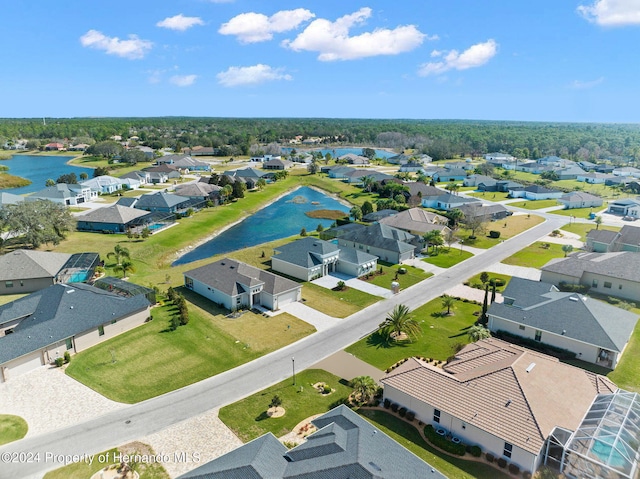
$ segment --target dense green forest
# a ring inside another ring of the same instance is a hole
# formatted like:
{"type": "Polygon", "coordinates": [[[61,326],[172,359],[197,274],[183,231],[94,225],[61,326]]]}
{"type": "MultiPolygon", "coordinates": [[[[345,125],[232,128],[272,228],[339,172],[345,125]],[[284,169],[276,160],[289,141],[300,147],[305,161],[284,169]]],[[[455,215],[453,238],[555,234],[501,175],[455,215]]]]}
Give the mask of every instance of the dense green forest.
{"type": "Polygon", "coordinates": [[[82,118],[60,119],[36,119],[0,119],[0,145],[19,139],[34,139],[42,142],[72,140],[79,142],[102,141],[114,135],[120,135],[125,139],[134,135],[139,137],[139,142],[153,148],[192,146],[207,146],[220,148],[220,155],[249,154],[255,151],[257,146],[277,143],[288,144],[288,140],[297,136],[323,138],[323,143],[334,145],[361,145],[394,148],[400,150],[409,148],[426,153],[437,159],[459,156],[475,156],[490,152],[505,152],[521,158],[537,158],[548,155],[556,155],[572,159],[629,158],[640,159],[640,124],[622,124],[552,123],[492,121],[327,119],[230,118],[161,117],[157,118],[82,118]]]}

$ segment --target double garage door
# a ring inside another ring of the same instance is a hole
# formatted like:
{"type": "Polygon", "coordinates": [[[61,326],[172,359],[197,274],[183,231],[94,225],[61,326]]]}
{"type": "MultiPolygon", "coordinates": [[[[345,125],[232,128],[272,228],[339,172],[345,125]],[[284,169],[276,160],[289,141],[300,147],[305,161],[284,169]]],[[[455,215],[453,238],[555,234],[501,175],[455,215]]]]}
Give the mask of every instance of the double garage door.
{"type": "MultiPolygon", "coordinates": [[[[38,351],[14,360],[4,365],[7,369],[6,373],[9,379],[14,378],[29,371],[33,370],[43,365],[41,352],[38,351]]],[[[2,375],[0,375],[0,382],[3,381],[2,375]]]]}

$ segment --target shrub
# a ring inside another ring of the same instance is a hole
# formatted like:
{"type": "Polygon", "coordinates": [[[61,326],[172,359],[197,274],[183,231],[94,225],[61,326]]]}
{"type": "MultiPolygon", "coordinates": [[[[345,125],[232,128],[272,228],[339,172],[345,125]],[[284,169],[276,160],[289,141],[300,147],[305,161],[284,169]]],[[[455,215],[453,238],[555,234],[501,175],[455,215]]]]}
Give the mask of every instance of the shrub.
{"type": "Polygon", "coordinates": [[[63,357],[57,357],[54,362],[57,367],[61,367],[64,363],[64,361],[63,357]]]}
{"type": "Polygon", "coordinates": [[[514,475],[518,475],[520,470],[519,471],[519,467],[515,464],[511,463],[508,467],[510,473],[514,475]]]}
{"type": "Polygon", "coordinates": [[[487,453],[486,452],[485,457],[487,461],[487,462],[491,463],[493,462],[495,458],[493,454],[489,453],[487,453]]]}
{"type": "Polygon", "coordinates": [[[406,268],[402,267],[398,268],[397,272],[400,274],[406,274],[407,272],[406,268]]]}
{"type": "Polygon", "coordinates": [[[405,407],[401,407],[398,411],[398,413],[400,416],[401,417],[405,417],[407,413],[407,408],[405,407]]]}
{"type": "Polygon", "coordinates": [[[64,363],[69,363],[71,358],[70,353],[67,351],[65,351],[63,357],[64,363]]]}
{"type": "Polygon", "coordinates": [[[532,475],[530,471],[524,471],[523,474],[523,478],[526,479],[531,479],[532,477],[532,475]]]}
{"type": "Polygon", "coordinates": [[[385,409],[389,409],[391,405],[391,401],[387,398],[385,398],[383,402],[383,405],[385,409]]]}
{"type": "Polygon", "coordinates": [[[340,280],[341,281],[338,281],[336,286],[335,289],[339,291],[345,290],[346,284],[344,281],[340,280]]]}
{"type": "Polygon", "coordinates": [[[589,291],[589,287],[585,285],[575,284],[569,284],[562,281],[558,283],[558,288],[563,292],[573,292],[581,294],[585,294],[589,291]]]}
{"type": "Polygon", "coordinates": [[[281,406],[282,402],[278,395],[274,395],[269,405],[270,409],[271,407],[275,408],[281,406]]]}
{"type": "Polygon", "coordinates": [[[472,456],[476,457],[480,457],[482,452],[480,447],[476,445],[472,446],[471,445],[470,451],[469,451],[472,456]]]}
{"type": "Polygon", "coordinates": [[[413,422],[415,418],[415,413],[412,411],[407,411],[406,415],[406,419],[411,422],[413,422]]]}
{"type": "Polygon", "coordinates": [[[501,232],[500,231],[492,230],[488,232],[490,233],[489,234],[490,238],[496,238],[496,239],[500,237],[501,232]]]}
{"type": "Polygon", "coordinates": [[[331,393],[331,387],[325,384],[323,387],[323,394],[327,394],[331,393]]]}
{"type": "Polygon", "coordinates": [[[502,457],[497,460],[498,467],[499,466],[501,468],[505,468],[507,465],[507,461],[503,458],[502,457]]]}
{"type": "Polygon", "coordinates": [[[465,446],[462,444],[457,444],[450,441],[444,437],[439,435],[435,430],[430,424],[425,427],[424,431],[425,435],[430,442],[441,449],[447,452],[455,455],[464,456],[465,452],[465,446]]]}
{"type": "Polygon", "coordinates": [[[399,405],[395,403],[394,402],[391,406],[391,409],[394,413],[398,411],[399,407],[399,405]]]}

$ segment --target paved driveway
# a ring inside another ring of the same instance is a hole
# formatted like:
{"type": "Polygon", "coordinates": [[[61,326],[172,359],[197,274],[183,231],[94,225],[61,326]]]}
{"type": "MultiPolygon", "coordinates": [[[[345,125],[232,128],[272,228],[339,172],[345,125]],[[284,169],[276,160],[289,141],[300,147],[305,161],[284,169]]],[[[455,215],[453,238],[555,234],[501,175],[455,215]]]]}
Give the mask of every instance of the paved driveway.
{"type": "Polygon", "coordinates": [[[314,326],[318,332],[330,328],[340,321],[339,319],[330,316],[316,310],[300,302],[294,302],[281,307],[279,311],[288,313],[314,326]]]}

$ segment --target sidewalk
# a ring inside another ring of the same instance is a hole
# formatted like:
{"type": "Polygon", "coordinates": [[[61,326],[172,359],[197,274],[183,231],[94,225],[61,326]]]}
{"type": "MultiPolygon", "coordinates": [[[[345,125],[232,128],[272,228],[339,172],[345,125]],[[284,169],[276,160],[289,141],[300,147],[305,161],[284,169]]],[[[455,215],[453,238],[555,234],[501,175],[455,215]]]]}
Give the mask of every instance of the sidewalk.
{"type": "Polygon", "coordinates": [[[380,370],[349,353],[343,350],[336,353],[316,363],[310,368],[322,369],[327,371],[346,380],[350,380],[358,376],[371,376],[374,380],[378,381],[385,375],[384,371],[380,370]]]}

